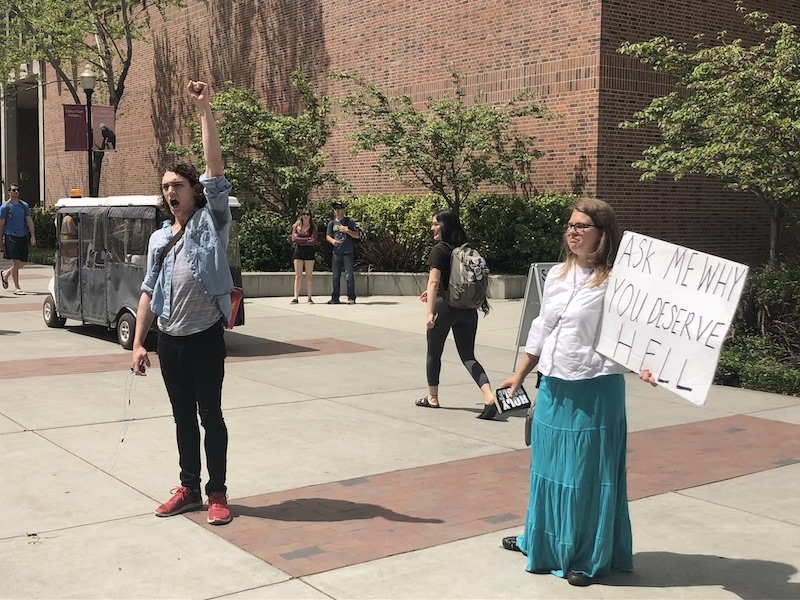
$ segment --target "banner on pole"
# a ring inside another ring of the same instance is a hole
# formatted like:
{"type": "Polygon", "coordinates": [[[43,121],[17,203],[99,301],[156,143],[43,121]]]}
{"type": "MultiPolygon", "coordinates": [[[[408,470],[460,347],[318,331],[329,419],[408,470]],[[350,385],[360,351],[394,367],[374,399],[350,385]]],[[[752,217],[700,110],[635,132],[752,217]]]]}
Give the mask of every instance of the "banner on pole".
{"type": "Polygon", "coordinates": [[[113,107],[103,106],[93,106],[92,111],[93,149],[96,151],[116,151],[115,115],[113,107]]]}
{"type": "Polygon", "coordinates": [[[85,105],[68,104],[63,105],[64,121],[64,129],[65,151],[87,151],[88,139],[86,116],[86,109],[85,105]]]}
{"type": "MultiPolygon", "coordinates": [[[[85,105],[65,104],[63,108],[64,113],[65,151],[88,151],[87,111],[85,105]]],[[[116,150],[115,115],[113,107],[101,106],[92,106],[92,131],[93,137],[92,150],[97,151],[111,151],[116,150]]]]}
{"type": "Polygon", "coordinates": [[[626,231],[623,236],[606,292],[602,325],[597,351],[636,372],[646,368],[653,372],[659,384],[699,406],[704,403],[715,373],[721,347],[735,314],[748,271],[748,266],[632,232],[626,231]]]}

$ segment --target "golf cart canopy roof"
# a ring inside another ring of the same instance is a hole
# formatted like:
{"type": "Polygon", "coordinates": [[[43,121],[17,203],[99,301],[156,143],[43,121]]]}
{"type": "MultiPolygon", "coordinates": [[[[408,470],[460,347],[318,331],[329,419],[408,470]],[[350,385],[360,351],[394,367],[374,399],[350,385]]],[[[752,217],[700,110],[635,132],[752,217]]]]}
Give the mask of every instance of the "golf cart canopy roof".
{"type": "MultiPolygon", "coordinates": [[[[157,207],[162,198],[157,195],[127,195],[125,196],[114,196],[97,198],[93,197],[69,198],[60,198],[54,207],[58,208],[99,207],[149,206],[157,207]]],[[[236,197],[230,195],[229,200],[229,206],[234,207],[239,207],[240,203],[236,197]]]]}

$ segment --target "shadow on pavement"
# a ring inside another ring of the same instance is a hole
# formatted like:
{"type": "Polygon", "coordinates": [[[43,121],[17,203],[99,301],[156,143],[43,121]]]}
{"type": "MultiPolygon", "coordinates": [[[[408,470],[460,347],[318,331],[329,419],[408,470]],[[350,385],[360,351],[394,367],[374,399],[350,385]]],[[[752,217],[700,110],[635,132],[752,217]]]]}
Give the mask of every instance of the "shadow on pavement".
{"type": "Polygon", "coordinates": [[[319,352],[318,348],[267,339],[260,337],[239,333],[234,330],[226,332],[225,338],[226,342],[227,354],[230,357],[250,357],[275,356],[302,353],[319,352]]]}
{"type": "Polygon", "coordinates": [[[745,600],[788,599],[800,598],[800,584],[788,581],[798,572],[794,566],[778,562],[755,559],[729,558],[719,556],[698,554],[681,554],[669,552],[641,552],[634,555],[635,572],[627,574],[613,574],[603,581],[603,585],[625,587],[660,588],[705,586],[722,588],[745,600]]]}
{"type": "Polygon", "coordinates": [[[363,519],[372,519],[380,516],[386,520],[415,523],[427,523],[440,524],[445,522],[439,519],[426,519],[398,513],[379,505],[359,503],[339,499],[317,498],[301,498],[282,502],[278,504],[260,507],[252,507],[232,504],[230,508],[233,513],[239,516],[247,516],[284,521],[328,522],[363,519]]]}
{"type": "Polygon", "coordinates": [[[400,302],[392,301],[357,301],[357,304],[364,305],[398,305],[399,303],[400,302]]]}

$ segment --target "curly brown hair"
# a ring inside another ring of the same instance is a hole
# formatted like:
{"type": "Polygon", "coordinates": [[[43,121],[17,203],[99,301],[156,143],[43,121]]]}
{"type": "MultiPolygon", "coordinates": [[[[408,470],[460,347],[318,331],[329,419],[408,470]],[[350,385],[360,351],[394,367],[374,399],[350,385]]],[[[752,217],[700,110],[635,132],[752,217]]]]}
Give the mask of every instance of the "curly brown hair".
{"type": "MultiPolygon", "coordinates": [[[[199,181],[200,174],[196,167],[187,163],[175,163],[166,167],[162,172],[162,176],[168,172],[172,172],[184,178],[188,181],[194,192],[195,203],[197,208],[202,208],[206,205],[207,201],[203,192],[203,188],[199,181]]],[[[159,205],[159,210],[167,217],[172,219],[173,217],[165,198],[159,183],[159,194],[161,198],[159,205]]]]}

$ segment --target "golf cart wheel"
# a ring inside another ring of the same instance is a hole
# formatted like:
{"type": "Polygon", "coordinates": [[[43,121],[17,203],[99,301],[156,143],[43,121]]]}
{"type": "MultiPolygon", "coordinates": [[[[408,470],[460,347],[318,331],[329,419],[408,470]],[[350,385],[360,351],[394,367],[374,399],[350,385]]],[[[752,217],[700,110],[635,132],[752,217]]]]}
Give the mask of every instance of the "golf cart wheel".
{"type": "Polygon", "coordinates": [[[48,327],[55,328],[63,327],[67,320],[58,316],[56,309],[55,302],[52,296],[48,295],[44,301],[42,311],[43,318],[45,323],[48,327]]]}
{"type": "Polygon", "coordinates": [[[123,348],[127,350],[131,350],[133,346],[135,334],[136,320],[134,316],[126,312],[121,315],[117,322],[116,329],[118,341],[123,348]]]}

